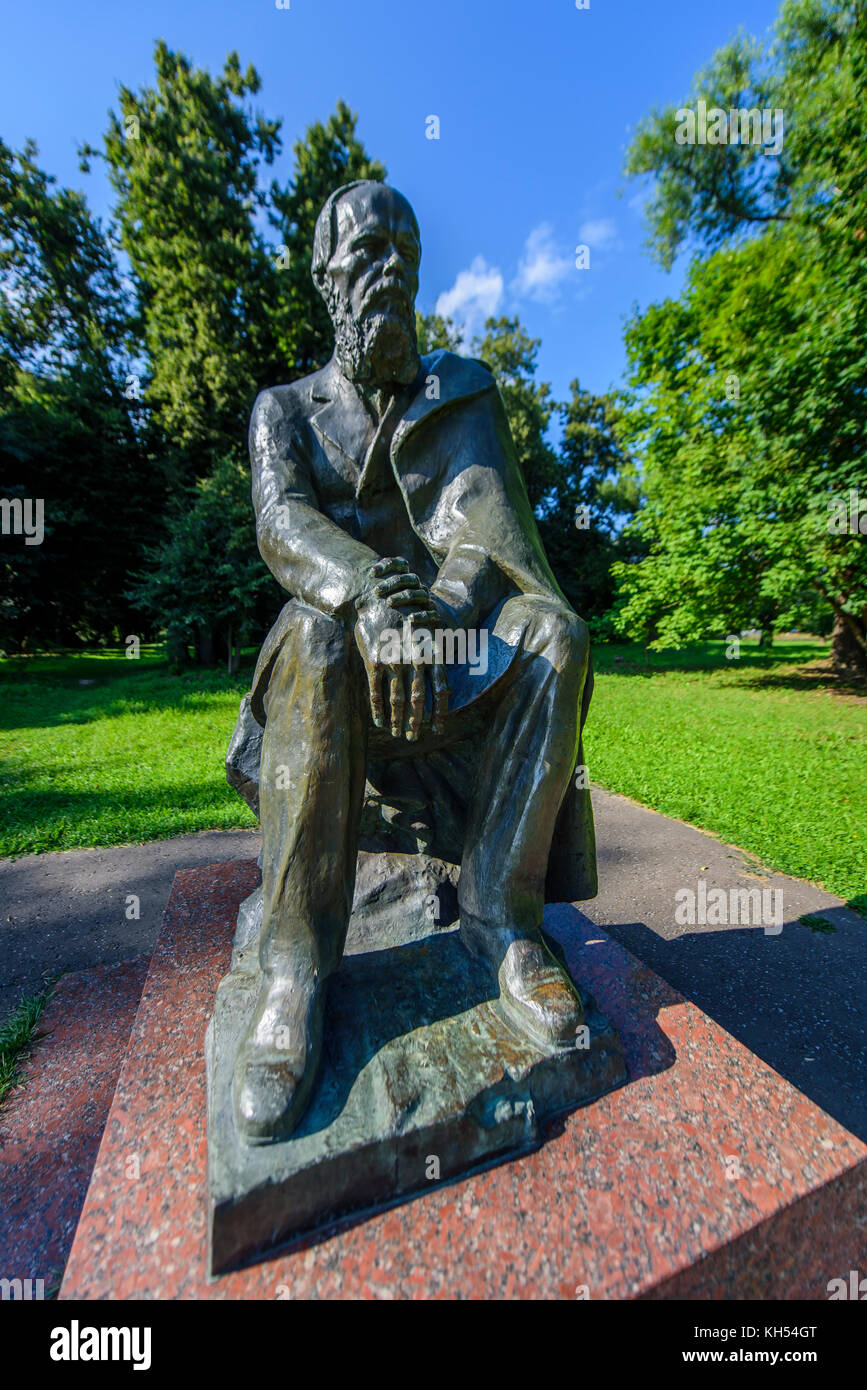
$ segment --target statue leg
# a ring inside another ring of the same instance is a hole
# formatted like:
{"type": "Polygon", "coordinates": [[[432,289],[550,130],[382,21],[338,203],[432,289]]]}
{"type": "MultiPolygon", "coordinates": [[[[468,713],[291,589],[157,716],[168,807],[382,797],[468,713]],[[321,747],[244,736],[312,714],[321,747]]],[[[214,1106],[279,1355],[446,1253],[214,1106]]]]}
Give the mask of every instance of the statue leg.
{"type": "Polygon", "coordinates": [[[260,777],[260,808],[263,837],[263,924],[260,945],[261,987],[256,1009],[236,1061],[234,1081],[235,1116],[239,1134],[248,1144],[267,1143],[287,1137],[300,1120],[316,1076],[320,1053],[326,984],[341,960],[353,897],[360,815],[365,783],[367,723],[363,676],[351,634],[342,624],[300,603],[297,618],[281,649],[268,685],[260,777]]]}
{"type": "Polygon", "coordinates": [[[498,975],[502,1009],[517,1027],[548,1047],[574,1045],[576,1031],[584,1021],[580,997],[544,943],[541,933],[547,865],[557,816],[575,767],[579,744],[582,693],[588,669],[589,643],[586,626],[579,617],[544,599],[521,596],[506,603],[495,630],[520,648],[513,674],[495,710],[478,766],[476,787],[470,807],[458,890],[463,941],[474,954],[485,957],[498,975]]]}

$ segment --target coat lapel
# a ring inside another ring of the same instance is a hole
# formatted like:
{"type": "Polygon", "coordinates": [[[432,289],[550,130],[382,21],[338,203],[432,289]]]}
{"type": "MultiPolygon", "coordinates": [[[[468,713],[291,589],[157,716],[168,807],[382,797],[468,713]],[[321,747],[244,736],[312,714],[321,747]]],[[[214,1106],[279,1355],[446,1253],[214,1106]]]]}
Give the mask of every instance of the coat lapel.
{"type": "Polygon", "coordinates": [[[494,380],[487,367],[476,359],[462,358],[449,351],[439,350],[422,358],[423,373],[422,384],[395,429],[391,447],[391,456],[396,465],[405,440],[425,419],[458,400],[471,398],[493,388],[494,380]]]}
{"type": "MultiPolygon", "coordinates": [[[[357,481],[376,432],[372,422],[352,386],[343,375],[333,358],[319,374],[310,394],[315,408],[309,419],[328,450],[334,450],[352,465],[352,478],[357,481]]],[[[422,357],[421,384],[393,430],[390,453],[396,466],[405,440],[424,420],[457,400],[470,398],[492,388],[493,379],[488,369],[480,362],[441,350],[422,357]]]]}
{"type": "Polygon", "coordinates": [[[319,375],[319,379],[311,391],[311,400],[315,407],[310,420],[328,452],[334,451],[351,465],[351,478],[357,483],[365,456],[374,432],[371,420],[350,384],[339,370],[333,358],[319,375]]]}

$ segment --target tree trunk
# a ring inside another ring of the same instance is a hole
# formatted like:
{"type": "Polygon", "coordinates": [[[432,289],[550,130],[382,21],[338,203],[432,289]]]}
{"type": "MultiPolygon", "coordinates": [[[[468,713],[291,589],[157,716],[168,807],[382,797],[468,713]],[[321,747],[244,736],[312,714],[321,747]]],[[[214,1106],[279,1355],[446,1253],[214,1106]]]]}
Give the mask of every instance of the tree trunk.
{"type": "Polygon", "coordinates": [[[205,665],[213,665],[215,660],[214,653],[214,635],[212,629],[199,627],[196,630],[196,653],[198,662],[205,665]]]}
{"type": "MultiPolygon", "coordinates": [[[[858,641],[852,625],[839,610],[835,610],[832,638],[831,657],[835,671],[842,675],[857,675],[867,677],[867,652],[858,641]]],[[[853,618],[852,622],[858,625],[858,620],[853,618]]]]}
{"type": "Polygon", "coordinates": [[[187,641],[175,633],[167,639],[167,653],[170,664],[175,667],[182,667],[188,665],[189,655],[187,641]]]}
{"type": "Polygon", "coordinates": [[[241,650],[240,639],[237,643],[233,639],[233,625],[229,624],[226,638],[227,654],[227,672],[230,676],[235,674],[239,668],[241,650]]]}

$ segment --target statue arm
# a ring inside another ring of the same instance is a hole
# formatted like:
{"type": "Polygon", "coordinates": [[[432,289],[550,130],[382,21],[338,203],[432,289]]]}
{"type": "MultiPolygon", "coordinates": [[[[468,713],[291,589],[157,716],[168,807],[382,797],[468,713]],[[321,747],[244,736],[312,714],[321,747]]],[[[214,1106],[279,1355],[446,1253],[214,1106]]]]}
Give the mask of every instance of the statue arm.
{"type": "Polygon", "coordinates": [[[452,538],[431,593],[454,611],[457,626],[473,627],[504,598],[519,593],[534,593],[554,598],[568,607],[545,557],[499,392],[494,389],[469,404],[461,422],[461,438],[471,441],[470,447],[455,451],[464,456],[460,467],[443,489],[438,509],[452,518],[452,538]]]}
{"type": "Polygon", "coordinates": [[[379,558],[373,550],[352,538],[321,512],[302,446],[274,391],[260,392],[252,413],[249,439],[259,551],[281,588],[332,617],[351,617],[370,569],[379,558]]]}

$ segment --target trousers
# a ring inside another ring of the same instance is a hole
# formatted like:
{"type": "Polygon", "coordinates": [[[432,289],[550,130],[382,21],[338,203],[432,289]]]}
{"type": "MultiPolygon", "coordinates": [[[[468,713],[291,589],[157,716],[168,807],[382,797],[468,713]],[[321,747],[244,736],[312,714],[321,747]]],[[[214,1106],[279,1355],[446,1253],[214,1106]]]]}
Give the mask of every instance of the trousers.
{"type": "Polygon", "coordinates": [[[342,956],[353,899],[360,821],[369,759],[424,759],[440,749],[469,740],[477,742],[474,783],[469,797],[458,888],[459,909],[483,925],[535,936],[542,924],[546,870],[557,816],[575,770],[590,652],[586,624],[568,608],[545,596],[516,595],[501,605],[496,631],[515,651],[507,669],[471,704],[446,715],[444,729],[435,736],[428,729],[412,744],[374,726],[370,713],[368,680],[350,625],[297,601],[264,695],[265,723],[259,781],[262,832],[263,925],[260,940],[260,966],[268,976],[311,965],[325,978],[336,970],[342,956]]]}

